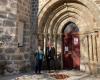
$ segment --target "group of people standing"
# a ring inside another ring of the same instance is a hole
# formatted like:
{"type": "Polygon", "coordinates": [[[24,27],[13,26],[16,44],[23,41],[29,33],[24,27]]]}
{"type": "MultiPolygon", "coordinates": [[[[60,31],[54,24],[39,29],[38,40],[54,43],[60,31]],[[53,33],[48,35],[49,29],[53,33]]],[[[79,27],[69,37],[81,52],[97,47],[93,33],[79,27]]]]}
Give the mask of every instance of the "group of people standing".
{"type": "Polygon", "coordinates": [[[46,47],[46,52],[45,50],[46,53],[44,55],[43,49],[39,46],[35,53],[35,73],[41,73],[42,63],[43,65],[43,60],[46,60],[47,69],[48,69],[50,73],[50,65],[52,64],[50,64],[52,60],[55,61],[55,48],[52,46],[50,45],[46,47]]]}

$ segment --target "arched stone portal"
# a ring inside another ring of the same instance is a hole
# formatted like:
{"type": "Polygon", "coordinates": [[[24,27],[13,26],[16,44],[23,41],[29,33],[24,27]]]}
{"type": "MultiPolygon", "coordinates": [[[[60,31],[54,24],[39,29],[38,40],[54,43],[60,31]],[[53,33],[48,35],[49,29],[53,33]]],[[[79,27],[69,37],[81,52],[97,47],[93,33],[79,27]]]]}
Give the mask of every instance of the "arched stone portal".
{"type": "Polygon", "coordinates": [[[62,35],[63,33],[62,38],[62,48],[63,62],[63,68],[66,69],[75,69],[80,70],[80,47],[79,34],[78,35],[79,31],[79,30],[76,24],[72,22],[68,22],[64,27],[62,31],[62,35]]]}
{"type": "MultiPolygon", "coordinates": [[[[99,11],[96,7],[92,7],[96,5],[92,1],[86,0],[50,0],[47,5],[45,5],[43,9],[39,12],[38,21],[38,28],[39,38],[39,42],[44,48],[44,52],[47,45],[48,41],[51,41],[56,49],[57,57],[59,60],[59,64],[61,68],[62,69],[63,69],[63,65],[62,46],[62,30],[65,24],[71,21],[77,25],[80,31],[79,33],[80,45],[80,56],[81,54],[80,63],[80,70],[88,72],[90,72],[94,70],[94,66],[92,66],[92,57],[93,59],[94,55],[92,55],[92,47],[88,47],[91,46],[92,46],[91,41],[91,35],[95,36],[95,34],[88,34],[89,32],[93,32],[94,30],[94,28],[98,28],[99,23],[98,21],[99,11]]],[[[98,62],[96,60],[95,58],[95,62],[98,62]]],[[[94,63],[96,64],[98,63],[94,63]]]]}

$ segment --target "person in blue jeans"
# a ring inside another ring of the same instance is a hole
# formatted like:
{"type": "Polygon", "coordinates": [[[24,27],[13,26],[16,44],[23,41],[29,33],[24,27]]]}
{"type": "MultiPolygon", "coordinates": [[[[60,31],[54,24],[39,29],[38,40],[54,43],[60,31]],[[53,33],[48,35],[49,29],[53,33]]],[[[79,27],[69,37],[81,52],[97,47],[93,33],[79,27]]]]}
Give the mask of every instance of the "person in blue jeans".
{"type": "Polygon", "coordinates": [[[42,63],[44,58],[44,54],[40,46],[39,46],[37,51],[35,53],[36,64],[35,67],[35,73],[39,73],[40,75],[41,71],[42,63]]]}

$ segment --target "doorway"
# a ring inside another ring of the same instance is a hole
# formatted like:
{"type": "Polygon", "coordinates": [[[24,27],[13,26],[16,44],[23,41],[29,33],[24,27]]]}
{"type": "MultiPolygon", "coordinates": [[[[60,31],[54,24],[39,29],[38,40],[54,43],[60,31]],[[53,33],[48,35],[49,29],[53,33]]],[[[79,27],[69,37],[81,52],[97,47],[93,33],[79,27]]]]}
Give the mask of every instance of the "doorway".
{"type": "Polygon", "coordinates": [[[78,32],[79,34],[79,29],[76,24],[72,22],[68,22],[64,27],[62,31],[63,35],[62,36],[62,45],[63,59],[63,68],[66,69],[75,69],[80,70],[80,42],[78,32]]]}

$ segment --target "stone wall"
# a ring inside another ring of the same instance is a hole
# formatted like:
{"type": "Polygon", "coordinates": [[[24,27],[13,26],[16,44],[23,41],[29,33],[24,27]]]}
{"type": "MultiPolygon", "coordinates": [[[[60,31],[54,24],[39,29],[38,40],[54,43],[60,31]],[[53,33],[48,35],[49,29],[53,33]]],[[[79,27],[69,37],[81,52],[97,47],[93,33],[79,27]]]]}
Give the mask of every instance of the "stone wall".
{"type": "MultiPolygon", "coordinates": [[[[89,32],[94,32],[96,28],[98,30],[100,29],[99,25],[100,27],[100,13],[99,15],[100,9],[99,0],[68,0],[70,1],[62,0],[63,1],[59,0],[49,0],[46,5],[46,2],[41,2],[40,0],[41,4],[39,3],[40,4],[39,7],[41,6],[43,8],[38,8],[41,9],[39,13],[39,14],[38,18],[39,17],[38,21],[39,25],[39,31],[43,32],[44,31],[46,32],[44,33],[51,35],[52,38],[53,32],[55,35],[55,33],[60,35],[61,34],[61,30],[65,24],[69,21],[71,21],[75,22],[78,26],[80,30],[80,34],[81,34],[83,34],[89,32]]],[[[84,50],[83,47],[81,47],[81,69],[82,71],[91,72],[95,72],[96,70],[95,71],[92,69],[97,69],[97,64],[100,62],[95,60],[93,61],[89,60],[91,61],[88,60],[89,58],[85,49],[86,49],[88,48],[84,47],[84,50]],[[82,58],[84,56],[85,56],[83,60],[82,58]],[[84,63],[83,65],[82,60],[84,63]],[[92,70],[89,70],[90,69],[92,70]]],[[[93,50],[93,54],[91,55],[92,51],[92,48],[89,48],[90,52],[90,55],[89,56],[93,56],[94,58],[96,54],[95,51],[95,47],[93,50]]],[[[90,47],[92,47],[92,45],[91,45],[92,43],[90,43],[90,47]]],[[[99,48],[99,43],[98,45],[98,50],[99,48]]],[[[89,35],[93,35],[94,36],[93,34],[89,34],[89,35]]],[[[46,39],[48,38],[45,35],[46,39]]],[[[46,43],[42,45],[46,46],[45,45],[46,43]]],[[[40,36],[42,36],[41,33],[40,36]]],[[[43,39],[40,40],[43,41],[43,39]]],[[[60,45],[58,44],[57,44],[58,46],[60,45]]],[[[98,40],[99,42],[99,37],[98,40]]],[[[93,46],[93,48],[94,47],[96,46],[93,46]]],[[[81,39],[81,35],[80,36],[81,39]]],[[[46,42],[48,41],[44,41],[46,42]]],[[[95,45],[97,44],[93,44],[95,45]]],[[[56,49],[58,50],[60,49],[56,49]]],[[[58,52],[60,51],[56,51],[58,52]]],[[[55,42],[56,44],[56,41],[55,42]]],[[[61,50],[61,47],[60,48],[61,50]]],[[[99,51],[98,52],[99,54],[99,51]]],[[[99,55],[98,56],[99,58],[99,55]]]]}
{"type": "MultiPolygon", "coordinates": [[[[9,67],[7,72],[9,72],[14,73],[19,72],[20,69],[23,70],[22,68],[30,65],[30,60],[31,60],[35,59],[32,56],[36,49],[38,44],[39,44],[38,39],[39,35],[38,37],[38,19],[40,19],[44,16],[43,20],[46,21],[47,19],[47,15],[45,18],[45,15],[40,15],[44,13],[45,13],[47,9],[47,8],[51,7],[52,3],[52,2],[56,2],[56,0],[0,0],[0,62],[5,61],[7,62],[7,66],[9,67]],[[19,26],[18,25],[20,22],[21,20],[24,24],[23,46],[22,47],[18,47],[18,29],[19,26]]],[[[98,8],[99,11],[100,9],[100,1],[98,0],[92,0],[91,2],[92,2],[96,5],[94,9],[98,8]]],[[[98,26],[97,24],[98,27],[100,23],[99,24],[100,15],[94,21],[98,22],[98,26]]],[[[42,30],[42,28],[45,26],[40,25],[42,30]]],[[[83,23],[80,23],[80,26],[83,25],[83,23]]],[[[93,5],[88,5],[91,6],[93,9],[93,5]]],[[[85,0],[82,2],[86,3],[85,0]]],[[[58,6],[56,5],[54,9],[58,6]]],[[[87,9],[83,9],[83,11],[85,10],[87,9]]],[[[100,47],[98,44],[98,48],[100,47]]],[[[72,9],[70,8],[69,8],[70,10],[72,9]]],[[[49,10],[47,11],[48,13],[49,11],[49,10]]],[[[72,19],[71,19],[71,20],[75,21],[72,19]]],[[[99,69],[100,67],[100,66],[98,67],[99,69]]],[[[82,0],[77,0],[80,1],[82,0]]],[[[54,14],[51,16],[52,17],[54,14]]],[[[99,37],[98,40],[99,42],[99,37]]],[[[100,58],[99,61],[100,63],[100,58]]],[[[33,64],[32,61],[31,63],[33,64]]],[[[76,4],[75,6],[77,6],[76,4]]],[[[78,8],[80,8],[79,6],[78,8]]],[[[94,11],[93,13],[95,13],[94,11]]],[[[74,9],[73,10],[74,12],[74,9]]],[[[91,10],[92,12],[92,9],[91,10]]],[[[78,13],[78,10],[77,11],[78,13]]],[[[82,29],[83,31],[83,28],[82,29]]],[[[98,51],[99,53],[99,50],[98,51]]]]}
{"type": "MultiPolygon", "coordinates": [[[[100,75],[100,53],[99,55],[100,49],[99,50],[100,46],[100,30],[98,28],[99,31],[97,41],[97,46],[98,50],[97,48],[98,54],[98,60],[97,69],[97,73],[99,73],[100,75]]],[[[98,6],[96,6],[99,10],[100,12],[100,0],[93,0],[96,4],[98,6]]],[[[100,19],[100,15],[99,14],[98,19],[100,19]]],[[[100,25],[98,25],[99,26],[100,28],[100,25]]]]}
{"type": "Polygon", "coordinates": [[[16,44],[16,38],[15,40],[16,34],[16,21],[17,7],[17,0],[0,0],[0,62],[3,63],[1,62],[5,60],[7,62],[7,66],[9,66],[9,63],[12,64],[12,60],[14,55],[16,52],[17,47],[16,44]]]}
{"type": "Polygon", "coordinates": [[[21,21],[24,25],[23,28],[23,32],[21,33],[23,33],[22,37],[23,41],[22,44],[23,44],[20,48],[18,45],[17,51],[17,55],[15,55],[13,59],[16,59],[16,62],[15,63],[19,66],[17,67],[21,70],[19,71],[28,71],[25,69],[29,69],[30,67],[30,60],[31,46],[31,26],[32,28],[31,21],[31,17],[32,9],[31,0],[18,0],[17,7],[17,31],[16,36],[17,34],[17,39],[18,41],[18,36],[19,32],[18,34],[18,29],[20,26],[19,25],[21,21]],[[28,67],[28,68],[25,67],[29,66],[28,67]],[[24,69],[26,70],[23,70],[24,69]]]}
{"type": "Polygon", "coordinates": [[[32,32],[31,35],[31,41],[32,45],[31,43],[32,52],[36,52],[35,51],[37,47],[37,43],[38,45],[37,41],[38,27],[38,16],[39,4],[39,0],[32,0],[32,18],[31,16],[32,21],[31,32],[32,32]]]}
{"type": "Polygon", "coordinates": [[[31,0],[23,1],[25,0],[0,0],[0,63],[1,61],[0,65],[2,62],[6,62],[7,64],[6,63],[7,69],[4,71],[9,74],[9,73],[13,74],[14,73],[19,73],[19,71],[23,71],[23,68],[26,68],[24,67],[29,66],[30,62],[30,50],[31,52],[30,48],[31,40],[30,42],[31,34],[31,13],[32,9],[30,3],[31,5],[31,0]],[[24,24],[23,38],[23,45],[22,47],[18,47],[18,29],[19,25],[18,27],[20,21],[22,21],[24,24]]]}

